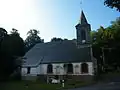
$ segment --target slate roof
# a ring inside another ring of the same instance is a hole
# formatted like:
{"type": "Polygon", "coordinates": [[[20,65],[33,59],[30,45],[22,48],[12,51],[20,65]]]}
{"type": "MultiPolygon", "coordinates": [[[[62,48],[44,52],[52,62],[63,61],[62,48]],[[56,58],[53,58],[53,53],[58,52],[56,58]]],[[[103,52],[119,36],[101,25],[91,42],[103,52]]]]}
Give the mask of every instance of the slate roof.
{"type": "Polygon", "coordinates": [[[83,10],[81,11],[80,24],[88,24],[87,20],[84,14],[83,10]]]}
{"type": "Polygon", "coordinates": [[[65,41],[52,42],[44,43],[40,43],[36,45],[30,50],[26,53],[27,54],[23,57],[27,58],[24,60],[27,62],[22,65],[24,66],[35,66],[39,65],[39,63],[45,64],[52,63],[63,63],[78,62],[91,62],[90,47],[81,48],[77,48],[75,41],[71,40],[63,40],[65,41]]]}

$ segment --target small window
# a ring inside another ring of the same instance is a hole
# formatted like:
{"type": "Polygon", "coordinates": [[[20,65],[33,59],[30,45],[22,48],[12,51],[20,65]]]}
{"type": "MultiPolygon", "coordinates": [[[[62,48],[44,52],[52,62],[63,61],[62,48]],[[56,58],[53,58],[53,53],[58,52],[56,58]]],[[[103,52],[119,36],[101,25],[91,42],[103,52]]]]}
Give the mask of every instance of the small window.
{"type": "Polygon", "coordinates": [[[47,67],[47,73],[53,73],[53,68],[52,64],[49,64],[47,67]]]}
{"type": "Polygon", "coordinates": [[[71,64],[67,64],[67,73],[73,73],[73,65],[71,64]]]}
{"type": "Polygon", "coordinates": [[[27,70],[27,74],[30,74],[30,69],[32,68],[28,67],[27,70]]]}
{"type": "Polygon", "coordinates": [[[81,66],[81,73],[88,73],[88,64],[86,63],[82,63],[81,66]]]}

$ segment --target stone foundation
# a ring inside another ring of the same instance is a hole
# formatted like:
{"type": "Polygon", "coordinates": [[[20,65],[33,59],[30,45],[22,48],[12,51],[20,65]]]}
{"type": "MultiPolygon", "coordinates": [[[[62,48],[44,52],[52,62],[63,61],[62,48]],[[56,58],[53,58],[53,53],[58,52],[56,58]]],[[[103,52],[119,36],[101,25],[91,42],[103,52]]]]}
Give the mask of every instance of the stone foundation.
{"type": "Polygon", "coordinates": [[[37,76],[22,76],[22,80],[36,80],[37,78],[37,76]]]}
{"type": "MultiPolygon", "coordinates": [[[[69,80],[78,81],[83,81],[87,82],[92,81],[94,80],[94,76],[88,75],[58,75],[58,78],[61,80],[65,79],[63,80],[67,81],[71,81],[69,80]]],[[[25,80],[38,80],[39,82],[39,80],[43,82],[47,82],[47,79],[50,78],[55,78],[56,75],[38,75],[36,76],[23,76],[22,79],[25,80]]]]}
{"type": "MultiPolygon", "coordinates": [[[[63,80],[67,81],[71,80],[76,81],[83,81],[87,82],[92,81],[94,80],[94,76],[88,75],[58,75],[59,79],[61,80],[65,79],[63,80]]],[[[56,75],[40,75],[36,77],[38,78],[38,80],[42,81],[47,82],[47,78],[52,78],[50,77],[55,78],[56,75]]]]}

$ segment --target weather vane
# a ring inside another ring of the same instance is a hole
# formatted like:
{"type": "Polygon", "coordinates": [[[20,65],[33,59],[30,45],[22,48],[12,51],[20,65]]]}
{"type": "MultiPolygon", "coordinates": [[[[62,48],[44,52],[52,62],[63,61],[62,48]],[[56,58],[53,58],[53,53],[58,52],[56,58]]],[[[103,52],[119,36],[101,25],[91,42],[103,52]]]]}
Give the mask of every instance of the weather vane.
{"type": "Polygon", "coordinates": [[[82,0],[80,0],[80,7],[82,11],[82,0]]]}

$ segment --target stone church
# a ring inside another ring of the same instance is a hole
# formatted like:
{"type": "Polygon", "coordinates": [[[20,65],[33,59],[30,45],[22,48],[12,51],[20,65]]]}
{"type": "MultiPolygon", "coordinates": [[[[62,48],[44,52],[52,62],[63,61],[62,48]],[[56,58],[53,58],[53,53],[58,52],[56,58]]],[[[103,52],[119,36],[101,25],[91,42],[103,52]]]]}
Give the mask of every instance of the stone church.
{"type": "Polygon", "coordinates": [[[66,40],[53,42],[41,43],[36,44],[33,48],[26,53],[24,57],[25,59],[25,63],[23,63],[21,73],[22,71],[22,75],[23,79],[37,79],[35,78],[40,77],[43,79],[51,77],[56,76],[60,79],[65,79],[66,76],[67,78],[71,77],[71,79],[84,80],[92,80],[92,79],[94,75],[94,69],[96,66],[94,63],[95,59],[92,54],[91,39],[90,35],[91,27],[89,23],[88,23],[83,11],[81,11],[81,14],[79,23],[75,26],[76,30],[76,36],[77,36],[75,40],[66,40]]]}

